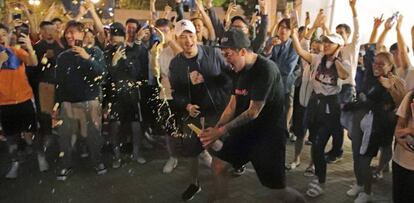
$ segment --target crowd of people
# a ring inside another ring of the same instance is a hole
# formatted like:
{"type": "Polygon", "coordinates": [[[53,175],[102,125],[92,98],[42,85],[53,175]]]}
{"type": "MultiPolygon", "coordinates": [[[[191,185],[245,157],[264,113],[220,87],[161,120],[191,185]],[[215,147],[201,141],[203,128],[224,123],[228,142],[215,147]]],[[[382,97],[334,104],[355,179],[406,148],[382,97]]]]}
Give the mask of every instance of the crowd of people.
{"type": "Polygon", "coordinates": [[[348,137],[352,142],[353,165],[356,182],[346,194],[355,198],[356,203],[373,201],[372,179],[382,179],[384,171],[392,169],[393,200],[397,203],[414,202],[414,123],[413,119],[414,101],[414,71],[409,58],[409,49],[402,34],[403,16],[397,13],[387,19],[375,18],[369,42],[362,42],[360,38],[357,0],[348,0],[353,17],[353,25],[339,24],[333,32],[327,26],[327,18],[322,8],[312,23],[308,12],[303,26],[299,26],[295,12],[277,15],[274,25],[269,25],[271,14],[264,0],[258,0],[258,10],[249,21],[245,16],[234,15],[238,5],[230,3],[224,19],[220,19],[213,8],[212,0],[196,0],[188,19],[184,18],[183,1],[175,0],[176,17],[171,15],[172,8],[167,5],[164,14],[155,10],[156,0],[150,0],[151,19],[141,21],[131,18],[124,23],[114,22],[108,25],[103,24],[92,2],[87,0],[82,3],[76,16],[66,11],[60,19],[58,5],[52,4],[42,22],[36,22],[28,8],[19,2],[8,6],[21,9],[24,15],[16,15],[11,8],[0,25],[0,99],[1,139],[7,143],[11,164],[6,178],[13,179],[18,177],[19,155],[22,150],[32,149],[36,155],[40,172],[50,169],[45,154],[52,145],[57,145],[59,161],[57,180],[65,181],[71,176],[76,165],[72,158],[78,150],[82,156],[89,156],[99,176],[107,173],[107,163],[103,162],[102,146],[108,142],[112,148],[112,169],[120,168],[123,163],[122,149],[124,142],[132,143],[131,158],[140,164],[147,163],[141,148],[156,131],[163,136],[169,157],[162,171],[170,174],[177,166],[179,157],[186,157],[189,161],[188,187],[183,191],[182,200],[191,200],[201,189],[199,179],[199,161],[212,168],[215,187],[215,199],[219,202],[227,197],[227,169],[231,168],[234,174],[243,175],[247,163],[251,162],[262,185],[272,190],[275,198],[283,202],[306,202],[303,195],[286,185],[286,171],[296,170],[301,163],[301,154],[305,143],[311,146],[310,161],[304,172],[304,176],[315,177],[308,185],[306,195],[311,198],[323,195],[326,185],[328,163],[342,161],[344,137],[348,137]],[[295,142],[293,160],[285,161],[287,139],[295,142]],[[397,34],[397,42],[388,48],[384,44],[387,34],[394,29],[397,34]],[[372,171],[371,162],[379,153],[379,165],[372,171]],[[326,152],[326,145],[332,136],[332,148],[326,152]],[[85,15],[90,16],[91,21],[82,21],[85,15]],[[183,149],[177,150],[177,144],[181,144],[183,149]],[[377,39],[381,26],[384,30],[377,39]],[[199,133],[193,126],[201,128],[199,133]]]}

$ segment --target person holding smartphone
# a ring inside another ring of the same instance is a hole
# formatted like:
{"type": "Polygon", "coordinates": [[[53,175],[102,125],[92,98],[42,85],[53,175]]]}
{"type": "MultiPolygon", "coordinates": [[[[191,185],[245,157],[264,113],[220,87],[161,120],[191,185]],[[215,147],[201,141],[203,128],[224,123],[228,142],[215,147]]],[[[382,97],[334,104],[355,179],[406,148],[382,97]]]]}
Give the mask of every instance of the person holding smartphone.
{"type": "Polygon", "coordinates": [[[72,161],[73,144],[72,135],[79,134],[85,138],[93,163],[96,167],[97,174],[104,174],[108,171],[102,161],[101,148],[103,144],[103,140],[101,136],[101,128],[102,124],[101,113],[101,88],[103,75],[106,70],[103,52],[97,47],[86,48],[82,47],[82,40],[85,34],[83,24],[75,21],[69,21],[66,26],[64,36],[69,48],[61,53],[57,58],[56,79],[56,100],[58,109],[52,113],[54,119],[63,121],[60,126],[57,126],[58,140],[60,147],[61,168],[58,172],[57,179],[64,181],[72,171],[73,164],[72,161]]]}
{"type": "Polygon", "coordinates": [[[110,27],[110,42],[105,51],[105,56],[108,68],[108,72],[106,82],[104,105],[110,123],[112,140],[114,148],[114,158],[112,168],[119,168],[121,165],[121,158],[120,149],[121,145],[119,135],[120,126],[126,126],[132,129],[133,155],[134,160],[141,164],[147,163],[140,151],[140,145],[143,135],[141,124],[142,120],[141,109],[141,99],[139,83],[144,81],[147,77],[148,63],[148,50],[141,45],[135,44],[131,47],[125,45],[125,38],[126,34],[124,26],[120,23],[114,22],[110,27]]]}
{"type": "Polygon", "coordinates": [[[21,47],[10,47],[9,28],[1,23],[0,25],[0,108],[1,114],[0,119],[2,128],[7,139],[8,151],[12,162],[11,167],[6,176],[6,178],[13,179],[18,177],[19,162],[17,154],[18,148],[18,143],[22,134],[25,138],[27,144],[31,144],[31,139],[36,131],[35,112],[32,101],[33,93],[25,72],[26,66],[37,66],[38,62],[29,37],[24,34],[18,39],[21,44],[21,47]]]}

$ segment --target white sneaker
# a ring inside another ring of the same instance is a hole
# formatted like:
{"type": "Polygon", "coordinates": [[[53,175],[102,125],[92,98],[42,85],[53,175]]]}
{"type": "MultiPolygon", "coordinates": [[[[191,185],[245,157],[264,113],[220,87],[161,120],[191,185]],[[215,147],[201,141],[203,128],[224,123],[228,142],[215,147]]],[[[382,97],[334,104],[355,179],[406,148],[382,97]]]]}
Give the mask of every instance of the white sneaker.
{"type": "Polygon", "coordinates": [[[210,154],[209,155],[208,151],[204,150],[204,151],[200,153],[199,158],[202,164],[203,165],[209,168],[211,168],[212,158],[210,154]]]}
{"type": "Polygon", "coordinates": [[[354,203],[366,203],[372,201],[372,195],[368,195],[368,194],[364,192],[360,192],[362,193],[359,193],[358,197],[354,200],[354,203]]]}
{"type": "Polygon", "coordinates": [[[18,161],[14,161],[13,163],[12,161],[11,167],[9,171],[6,175],[5,177],[8,179],[13,179],[17,178],[18,174],[19,163],[18,161]]]}
{"type": "Polygon", "coordinates": [[[364,188],[363,186],[360,186],[356,184],[354,184],[350,190],[348,190],[346,194],[349,196],[354,197],[358,195],[359,193],[363,192],[364,188]]]}
{"type": "Polygon", "coordinates": [[[173,157],[170,157],[166,163],[163,168],[163,173],[170,173],[176,168],[178,163],[178,159],[173,157]]]}
{"type": "Polygon", "coordinates": [[[44,154],[37,153],[39,154],[37,156],[39,167],[40,172],[44,172],[48,170],[49,168],[49,166],[44,154]]]}

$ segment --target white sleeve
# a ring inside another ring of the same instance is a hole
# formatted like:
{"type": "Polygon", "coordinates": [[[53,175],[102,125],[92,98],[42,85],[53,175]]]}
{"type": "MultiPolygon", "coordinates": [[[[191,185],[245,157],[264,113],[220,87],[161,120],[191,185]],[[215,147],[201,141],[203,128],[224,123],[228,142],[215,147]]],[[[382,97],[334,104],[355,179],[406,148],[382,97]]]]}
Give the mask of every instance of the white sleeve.
{"type": "Polygon", "coordinates": [[[398,114],[396,115],[402,118],[406,118],[407,117],[406,114],[408,110],[409,107],[410,109],[410,104],[409,99],[411,98],[412,92],[408,92],[402,101],[398,109],[396,114],[398,114]]]}

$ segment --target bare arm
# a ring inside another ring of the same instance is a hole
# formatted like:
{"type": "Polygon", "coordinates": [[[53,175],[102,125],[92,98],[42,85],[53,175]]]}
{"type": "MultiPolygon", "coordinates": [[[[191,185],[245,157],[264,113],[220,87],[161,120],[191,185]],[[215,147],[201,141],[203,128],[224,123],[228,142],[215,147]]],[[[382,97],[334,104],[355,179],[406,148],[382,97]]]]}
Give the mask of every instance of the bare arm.
{"type": "Polygon", "coordinates": [[[378,30],[381,25],[384,21],[383,19],[383,15],[382,14],[380,18],[375,17],[374,20],[374,24],[373,29],[370,36],[369,43],[376,43],[377,36],[378,30]]]}
{"type": "Polygon", "coordinates": [[[340,60],[335,60],[335,66],[337,70],[338,74],[338,77],[342,80],[346,80],[349,76],[349,74],[344,67],[342,63],[343,62],[338,61],[340,60]]]}
{"type": "Polygon", "coordinates": [[[101,42],[103,44],[105,43],[106,37],[103,24],[100,18],[96,12],[96,9],[93,3],[89,1],[87,4],[87,8],[91,14],[92,18],[94,22],[95,28],[97,33],[97,37],[100,43],[101,42]]]}
{"type": "Polygon", "coordinates": [[[196,0],[196,5],[197,7],[200,12],[202,18],[208,31],[208,39],[212,41],[215,41],[216,37],[214,28],[211,20],[207,13],[205,12],[205,8],[204,8],[202,0],[196,0]]]}
{"type": "Polygon", "coordinates": [[[383,32],[381,34],[376,44],[377,50],[381,50],[380,49],[384,44],[386,37],[388,33],[391,29],[393,25],[392,22],[392,21],[389,17],[385,23],[383,32]]]}
{"type": "Polygon", "coordinates": [[[263,108],[265,104],[265,102],[263,101],[250,101],[250,103],[249,108],[231,121],[224,125],[223,127],[226,133],[228,131],[244,125],[256,119],[259,115],[263,108]]]}
{"type": "Polygon", "coordinates": [[[307,51],[302,48],[299,40],[298,37],[297,29],[296,28],[292,30],[292,39],[293,45],[298,55],[308,62],[311,63],[312,61],[312,57],[311,53],[307,51]]]}
{"type": "Polygon", "coordinates": [[[235,111],[236,107],[236,96],[232,94],[229,102],[222,114],[219,121],[217,122],[216,127],[220,127],[226,124],[234,118],[235,111]]]}
{"type": "Polygon", "coordinates": [[[44,21],[51,21],[53,17],[56,13],[56,6],[55,2],[53,2],[49,9],[48,8],[45,18],[44,16],[44,21]]]}
{"type": "Polygon", "coordinates": [[[407,69],[410,67],[411,67],[411,64],[408,54],[405,41],[401,32],[401,25],[403,20],[403,16],[401,14],[400,16],[396,27],[397,35],[398,50],[400,54],[402,68],[407,69]]]}

